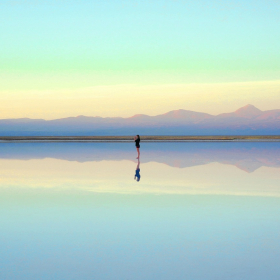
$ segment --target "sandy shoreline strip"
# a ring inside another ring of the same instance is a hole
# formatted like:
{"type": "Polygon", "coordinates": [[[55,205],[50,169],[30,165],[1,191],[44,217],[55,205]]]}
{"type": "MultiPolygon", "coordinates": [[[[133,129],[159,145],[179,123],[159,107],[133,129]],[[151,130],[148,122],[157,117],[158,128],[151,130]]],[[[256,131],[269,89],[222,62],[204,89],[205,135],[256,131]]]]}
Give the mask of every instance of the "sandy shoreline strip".
{"type": "MultiPolygon", "coordinates": [[[[268,142],[280,142],[280,135],[272,136],[262,135],[257,136],[141,136],[141,142],[210,142],[220,142],[249,141],[257,142],[261,141],[268,142]]],[[[133,142],[133,136],[0,136],[0,142],[133,142]]]]}

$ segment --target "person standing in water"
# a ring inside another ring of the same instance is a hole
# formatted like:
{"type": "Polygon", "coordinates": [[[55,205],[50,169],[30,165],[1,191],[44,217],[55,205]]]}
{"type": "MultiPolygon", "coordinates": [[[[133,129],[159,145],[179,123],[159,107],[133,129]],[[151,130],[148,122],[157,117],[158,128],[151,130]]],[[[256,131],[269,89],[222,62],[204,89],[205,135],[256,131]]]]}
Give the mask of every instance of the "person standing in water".
{"type": "Polygon", "coordinates": [[[140,149],[139,151],[140,147],[140,136],[138,135],[137,134],[134,138],[135,143],[138,155],[137,159],[139,159],[140,155],[140,149]]]}

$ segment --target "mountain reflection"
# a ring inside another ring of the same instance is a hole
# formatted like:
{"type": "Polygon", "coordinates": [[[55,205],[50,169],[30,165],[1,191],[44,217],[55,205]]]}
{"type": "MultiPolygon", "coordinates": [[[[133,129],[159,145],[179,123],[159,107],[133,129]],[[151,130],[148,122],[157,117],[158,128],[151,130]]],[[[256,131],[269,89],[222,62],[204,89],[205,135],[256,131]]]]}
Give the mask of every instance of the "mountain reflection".
{"type": "MultiPolygon", "coordinates": [[[[240,169],[250,173],[263,166],[280,168],[280,145],[276,142],[225,142],[219,143],[215,142],[199,143],[195,142],[175,143],[144,143],[142,148],[141,161],[143,163],[154,162],[161,163],[178,168],[183,168],[201,165],[216,162],[223,164],[233,165],[240,169]]],[[[81,162],[98,161],[108,161],[133,160],[134,156],[134,147],[132,143],[0,143],[0,159],[15,159],[24,160],[50,158],[81,162]]]]}

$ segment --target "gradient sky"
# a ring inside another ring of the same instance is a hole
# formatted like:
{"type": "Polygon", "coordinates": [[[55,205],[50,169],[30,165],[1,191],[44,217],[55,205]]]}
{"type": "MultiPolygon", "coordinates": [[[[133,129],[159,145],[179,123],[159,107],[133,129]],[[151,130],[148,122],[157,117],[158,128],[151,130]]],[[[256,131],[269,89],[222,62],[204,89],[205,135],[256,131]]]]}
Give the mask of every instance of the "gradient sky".
{"type": "Polygon", "coordinates": [[[28,117],[50,119],[77,115],[122,116],[126,117],[139,113],[154,115],[177,109],[187,109],[215,114],[231,111],[250,103],[264,110],[280,108],[280,2],[275,0],[261,1],[230,1],[136,0],[87,1],[83,0],[1,0],[0,7],[0,118],[28,117]]]}

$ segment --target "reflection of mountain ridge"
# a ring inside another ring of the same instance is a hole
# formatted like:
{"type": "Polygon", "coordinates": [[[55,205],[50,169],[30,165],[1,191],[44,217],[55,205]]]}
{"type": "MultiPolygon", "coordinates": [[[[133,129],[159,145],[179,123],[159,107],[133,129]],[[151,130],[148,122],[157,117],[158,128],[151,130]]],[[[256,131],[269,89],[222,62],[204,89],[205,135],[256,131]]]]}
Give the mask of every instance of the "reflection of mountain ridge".
{"type": "MultiPolygon", "coordinates": [[[[177,168],[184,168],[216,162],[223,164],[233,165],[245,171],[250,173],[263,166],[280,168],[280,148],[279,143],[265,143],[267,142],[255,143],[242,142],[234,143],[174,143],[143,143],[141,146],[141,163],[154,162],[162,163],[177,168]]],[[[81,162],[109,160],[134,160],[136,156],[135,148],[129,143],[0,143],[0,159],[15,159],[24,160],[50,158],[81,162]]]]}

